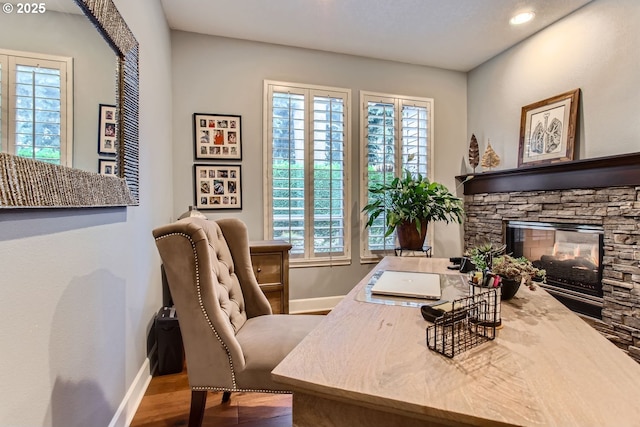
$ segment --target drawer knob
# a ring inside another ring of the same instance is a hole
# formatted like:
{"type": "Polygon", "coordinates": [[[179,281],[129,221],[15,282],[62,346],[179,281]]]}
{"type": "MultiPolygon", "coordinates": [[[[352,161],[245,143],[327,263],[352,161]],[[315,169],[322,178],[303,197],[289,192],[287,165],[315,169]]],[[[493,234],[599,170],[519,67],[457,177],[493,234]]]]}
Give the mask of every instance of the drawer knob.
{"type": "Polygon", "coordinates": [[[257,270],[258,273],[262,271],[261,267],[258,267],[257,270]]]}

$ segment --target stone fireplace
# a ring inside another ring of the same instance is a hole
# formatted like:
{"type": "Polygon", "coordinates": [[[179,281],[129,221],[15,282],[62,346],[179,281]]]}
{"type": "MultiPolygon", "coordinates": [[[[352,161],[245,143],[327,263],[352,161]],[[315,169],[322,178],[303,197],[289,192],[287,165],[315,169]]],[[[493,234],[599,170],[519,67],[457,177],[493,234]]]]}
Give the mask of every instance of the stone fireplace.
{"type": "Polygon", "coordinates": [[[545,289],[573,311],[602,320],[603,295],[602,286],[603,226],[566,223],[558,223],[522,221],[504,221],[506,251],[516,257],[523,256],[531,261],[537,267],[546,271],[546,283],[542,284],[545,289]]]}
{"type": "MultiPolygon", "coordinates": [[[[457,177],[464,182],[466,220],[464,226],[464,245],[469,248],[489,241],[498,244],[507,243],[507,225],[528,223],[536,225],[553,224],[562,228],[578,226],[593,230],[601,245],[593,254],[589,240],[582,235],[578,241],[568,242],[566,236],[555,237],[546,261],[560,265],[559,260],[566,260],[569,252],[573,252],[578,261],[589,267],[597,263],[600,277],[592,291],[587,290],[587,298],[599,305],[600,319],[596,311],[583,317],[604,335],[640,363],[640,154],[600,159],[485,173],[472,176],[457,177]]],[[[529,255],[537,250],[529,247],[529,255]]],[[[569,286],[569,293],[576,290],[569,286]]],[[[586,313],[573,307],[574,311],[586,313]]]]}

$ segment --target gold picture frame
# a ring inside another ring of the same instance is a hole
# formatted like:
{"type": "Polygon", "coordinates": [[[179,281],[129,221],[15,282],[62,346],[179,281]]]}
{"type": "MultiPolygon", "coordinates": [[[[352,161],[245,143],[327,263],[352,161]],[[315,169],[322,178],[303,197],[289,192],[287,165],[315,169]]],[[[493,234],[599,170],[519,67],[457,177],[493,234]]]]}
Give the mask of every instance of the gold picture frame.
{"type": "Polygon", "coordinates": [[[518,167],[569,161],[573,161],[574,153],[580,89],[575,89],[547,99],[522,107],[519,147],[518,167]]]}

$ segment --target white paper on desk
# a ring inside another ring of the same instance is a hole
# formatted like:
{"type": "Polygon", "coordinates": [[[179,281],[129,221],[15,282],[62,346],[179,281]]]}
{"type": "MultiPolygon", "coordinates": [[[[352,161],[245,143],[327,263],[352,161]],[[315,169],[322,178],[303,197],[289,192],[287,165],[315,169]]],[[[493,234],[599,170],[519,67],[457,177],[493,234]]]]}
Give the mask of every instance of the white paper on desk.
{"type": "Polygon", "coordinates": [[[437,300],[441,298],[440,275],[435,273],[426,273],[385,270],[370,290],[374,294],[437,300]]]}

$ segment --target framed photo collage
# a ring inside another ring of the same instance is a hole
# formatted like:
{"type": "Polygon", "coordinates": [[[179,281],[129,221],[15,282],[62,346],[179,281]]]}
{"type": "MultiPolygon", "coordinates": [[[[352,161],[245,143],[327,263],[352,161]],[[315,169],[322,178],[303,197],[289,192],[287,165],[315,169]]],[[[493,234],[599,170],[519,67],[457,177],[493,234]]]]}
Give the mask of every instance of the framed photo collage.
{"type": "MultiPolygon", "coordinates": [[[[209,160],[242,160],[241,115],[231,115],[193,113],[194,143],[194,157],[196,161],[209,160]]],[[[238,210],[242,208],[241,166],[236,164],[217,164],[195,163],[194,168],[194,189],[195,205],[198,210],[238,210]]]]}
{"type": "Polygon", "coordinates": [[[117,151],[116,118],[116,106],[107,104],[99,104],[98,131],[98,153],[99,157],[98,162],[98,173],[105,175],[111,175],[116,176],[116,155],[117,151]]]}

